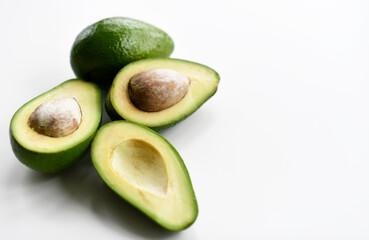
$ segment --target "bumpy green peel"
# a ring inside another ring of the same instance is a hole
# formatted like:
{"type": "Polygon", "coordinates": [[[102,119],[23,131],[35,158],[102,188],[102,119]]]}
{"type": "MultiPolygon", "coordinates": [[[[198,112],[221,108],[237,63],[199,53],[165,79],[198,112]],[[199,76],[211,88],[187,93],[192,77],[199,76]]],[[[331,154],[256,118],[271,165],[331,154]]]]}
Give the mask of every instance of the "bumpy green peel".
{"type": "Polygon", "coordinates": [[[105,88],[109,87],[114,77],[121,68],[131,62],[147,58],[151,58],[168,57],[172,52],[174,48],[174,44],[169,35],[162,30],[152,25],[135,19],[120,17],[114,17],[101,20],[85,28],[77,37],[72,47],[70,59],[72,68],[76,75],[83,79],[97,83],[105,88]]]}

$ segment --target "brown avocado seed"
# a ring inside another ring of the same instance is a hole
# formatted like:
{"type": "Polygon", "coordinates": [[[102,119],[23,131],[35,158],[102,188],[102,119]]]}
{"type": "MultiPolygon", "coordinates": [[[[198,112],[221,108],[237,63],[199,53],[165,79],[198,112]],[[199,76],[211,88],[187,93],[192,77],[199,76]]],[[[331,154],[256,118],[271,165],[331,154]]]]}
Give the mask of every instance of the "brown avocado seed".
{"type": "Polygon", "coordinates": [[[187,93],[190,85],[190,79],[182,73],[169,69],[153,69],[135,75],[130,79],[128,89],[132,103],[138,108],[144,111],[151,112],[160,111],[168,108],[179,102],[187,93]]]}
{"type": "Polygon", "coordinates": [[[82,115],[80,107],[77,101],[73,98],[67,97],[59,98],[53,99],[44,103],[40,105],[35,109],[31,115],[28,120],[28,126],[33,129],[38,133],[46,136],[53,137],[63,137],[71,134],[78,129],[82,119],[82,115]]]}

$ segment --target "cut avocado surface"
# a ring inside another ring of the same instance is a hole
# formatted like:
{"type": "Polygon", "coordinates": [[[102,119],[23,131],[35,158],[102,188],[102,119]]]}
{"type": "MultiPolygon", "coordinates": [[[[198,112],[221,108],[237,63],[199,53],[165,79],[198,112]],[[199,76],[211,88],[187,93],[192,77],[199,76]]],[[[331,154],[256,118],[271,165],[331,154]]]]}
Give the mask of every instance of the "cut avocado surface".
{"type": "Polygon", "coordinates": [[[109,187],[124,199],[140,210],[160,225],[169,230],[176,231],[181,230],[191,225],[196,219],[198,212],[198,208],[196,199],[188,172],[180,156],[173,146],[165,139],[154,131],[141,125],[122,120],[108,123],[99,129],[92,143],[91,150],[91,155],[93,163],[100,176],[109,187]]]}
{"type": "Polygon", "coordinates": [[[219,81],[219,75],[212,69],[204,65],[185,60],[177,59],[164,58],[162,59],[145,59],[131,63],[124,67],[117,75],[114,80],[106,100],[106,109],[111,119],[115,120],[120,119],[124,119],[142,124],[155,130],[165,129],[173,125],[182,120],[194,112],[216,92],[219,81]],[[176,71],[188,77],[190,81],[190,85],[187,92],[183,98],[172,106],[160,111],[149,112],[140,109],[132,102],[129,90],[129,83],[131,79],[138,74],[155,69],[167,69],[176,71]]]}
{"type": "Polygon", "coordinates": [[[108,88],[117,73],[122,67],[131,62],[146,58],[169,57],[174,48],[174,44],[169,35],[162,30],[150,24],[134,19],[122,17],[113,17],[101,20],[85,28],[76,38],[71,51],[70,59],[71,65],[76,76],[86,80],[95,82],[104,87],[108,88]]]}
{"type": "Polygon", "coordinates": [[[78,160],[83,154],[89,145],[99,126],[101,118],[101,95],[100,90],[95,84],[78,79],[73,79],[65,82],[47,92],[42,94],[23,105],[13,116],[10,126],[10,138],[13,151],[18,159],[27,166],[35,170],[43,172],[52,173],[66,169],[78,160]],[[65,116],[76,114],[76,110],[80,118],[80,123],[73,119],[72,124],[77,125],[69,131],[62,134],[55,130],[55,122],[60,122],[60,117],[62,117],[62,126],[65,125],[65,116]],[[49,131],[56,133],[47,135],[46,129],[48,128],[45,118],[50,111],[56,111],[55,116],[48,117],[51,124],[49,131]],[[35,128],[31,123],[32,116],[36,116],[37,123],[35,128]]]}

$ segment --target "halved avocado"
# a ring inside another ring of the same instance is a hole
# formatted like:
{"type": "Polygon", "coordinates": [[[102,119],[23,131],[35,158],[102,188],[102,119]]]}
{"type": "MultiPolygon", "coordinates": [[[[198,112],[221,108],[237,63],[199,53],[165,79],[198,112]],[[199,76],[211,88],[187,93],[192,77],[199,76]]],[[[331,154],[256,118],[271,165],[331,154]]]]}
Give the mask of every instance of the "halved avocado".
{"type": "Polygon", "coordinates": [[[106,111],[112,120],[124,119],[142,124],[155,130],[159,130],[167,128],[174,125],[187,117],[194,112],[215,93],[220,79],[218,73],[212,69],[204,65],[185,60],[165,58],[163,59],[147,59],[134,62],[127,65],[118,73],[114,80],[106,100],[106,111]],[[153,69],[168,69],[176,71],[185,75],[190,79],[190,85],[187,94],[178,102],[174,105],[166,109],[160,111],[150,112],[144,111],[138,108],[132,103],[129,91],[129,82],[132,77],[138,74],[153,69]]]}
{"type": "Polygon", "coordinates": [[[73,79],[65,82],[33,99],[25,104],[13,115],[10,126],[10,138],[13,151],[18,159],[24,164],[29,167],[40,172],[53,173],[66,169],[80,159],[92,140],[99,126],[101,119],[101,95],[100,90],[95,84],[78,79],[73,79]],[[37,108],[44,103],[60,98],[72,98],[78,103],[81,115],[81,121],[77,129],[72,133],[66,136],[58,137],[51,137],[40,133],[31,128],[29,124],[30,117],[37,108]]]}
{"type": "Polygon", "coordinates": [[[172,145],[163,137],[147,127],[134,123],[122,120],[110,122],[99,129],[92,143],[91,150],[91,155],[93,163],[97,171],[106,184],[121,197],[130,203],[160,225],[169,230],[176,231],[181,230],[191,225],[196,219],[198,212],[198,207],[196,199],[188,172],[181,157],[172,145]]]}

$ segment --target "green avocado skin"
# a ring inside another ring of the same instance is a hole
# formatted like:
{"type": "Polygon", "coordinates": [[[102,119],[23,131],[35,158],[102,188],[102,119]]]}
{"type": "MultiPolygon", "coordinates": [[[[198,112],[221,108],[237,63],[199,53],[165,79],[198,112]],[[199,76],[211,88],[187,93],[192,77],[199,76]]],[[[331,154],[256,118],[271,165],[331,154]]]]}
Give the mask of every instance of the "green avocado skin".
{"type": "Polygon", "coordinates": [[[106,112],[111,120],[113,121],[118,120],[126,120],[123,118],[117,113],[112,105],[110,97],[110,91],[109,91],[106,98],[105,104],[105,108],[106,112]]]}
{"type": "Polygon", "coordinates": [[[121,17],[114,17],[101,20],[85,28],[76,38],[71,51],[70,60],[72,68],[76,76],[85,80],[94,82],[104,88],[108,88],[118,71],[124,66],[131,62],[142,59],[164,57],[169,57],[174,48],[174,43],[170,36],[159,28],[144,22],[133,19],[121,17]]]}
{"type": "Polygon", "coordinates": [[[83,156],[89,145],[94,135],[92,133],[90,137],[74,147],[64,151],[53,153],[42,153],[29,150],[20,145],[13,136],[10,130],[10,140],[13,152],[18,159],[22,163],[30,168],[40,172],[47,173],[54,173],[62,171],[70,167],[75,163],[83,156]]]}

